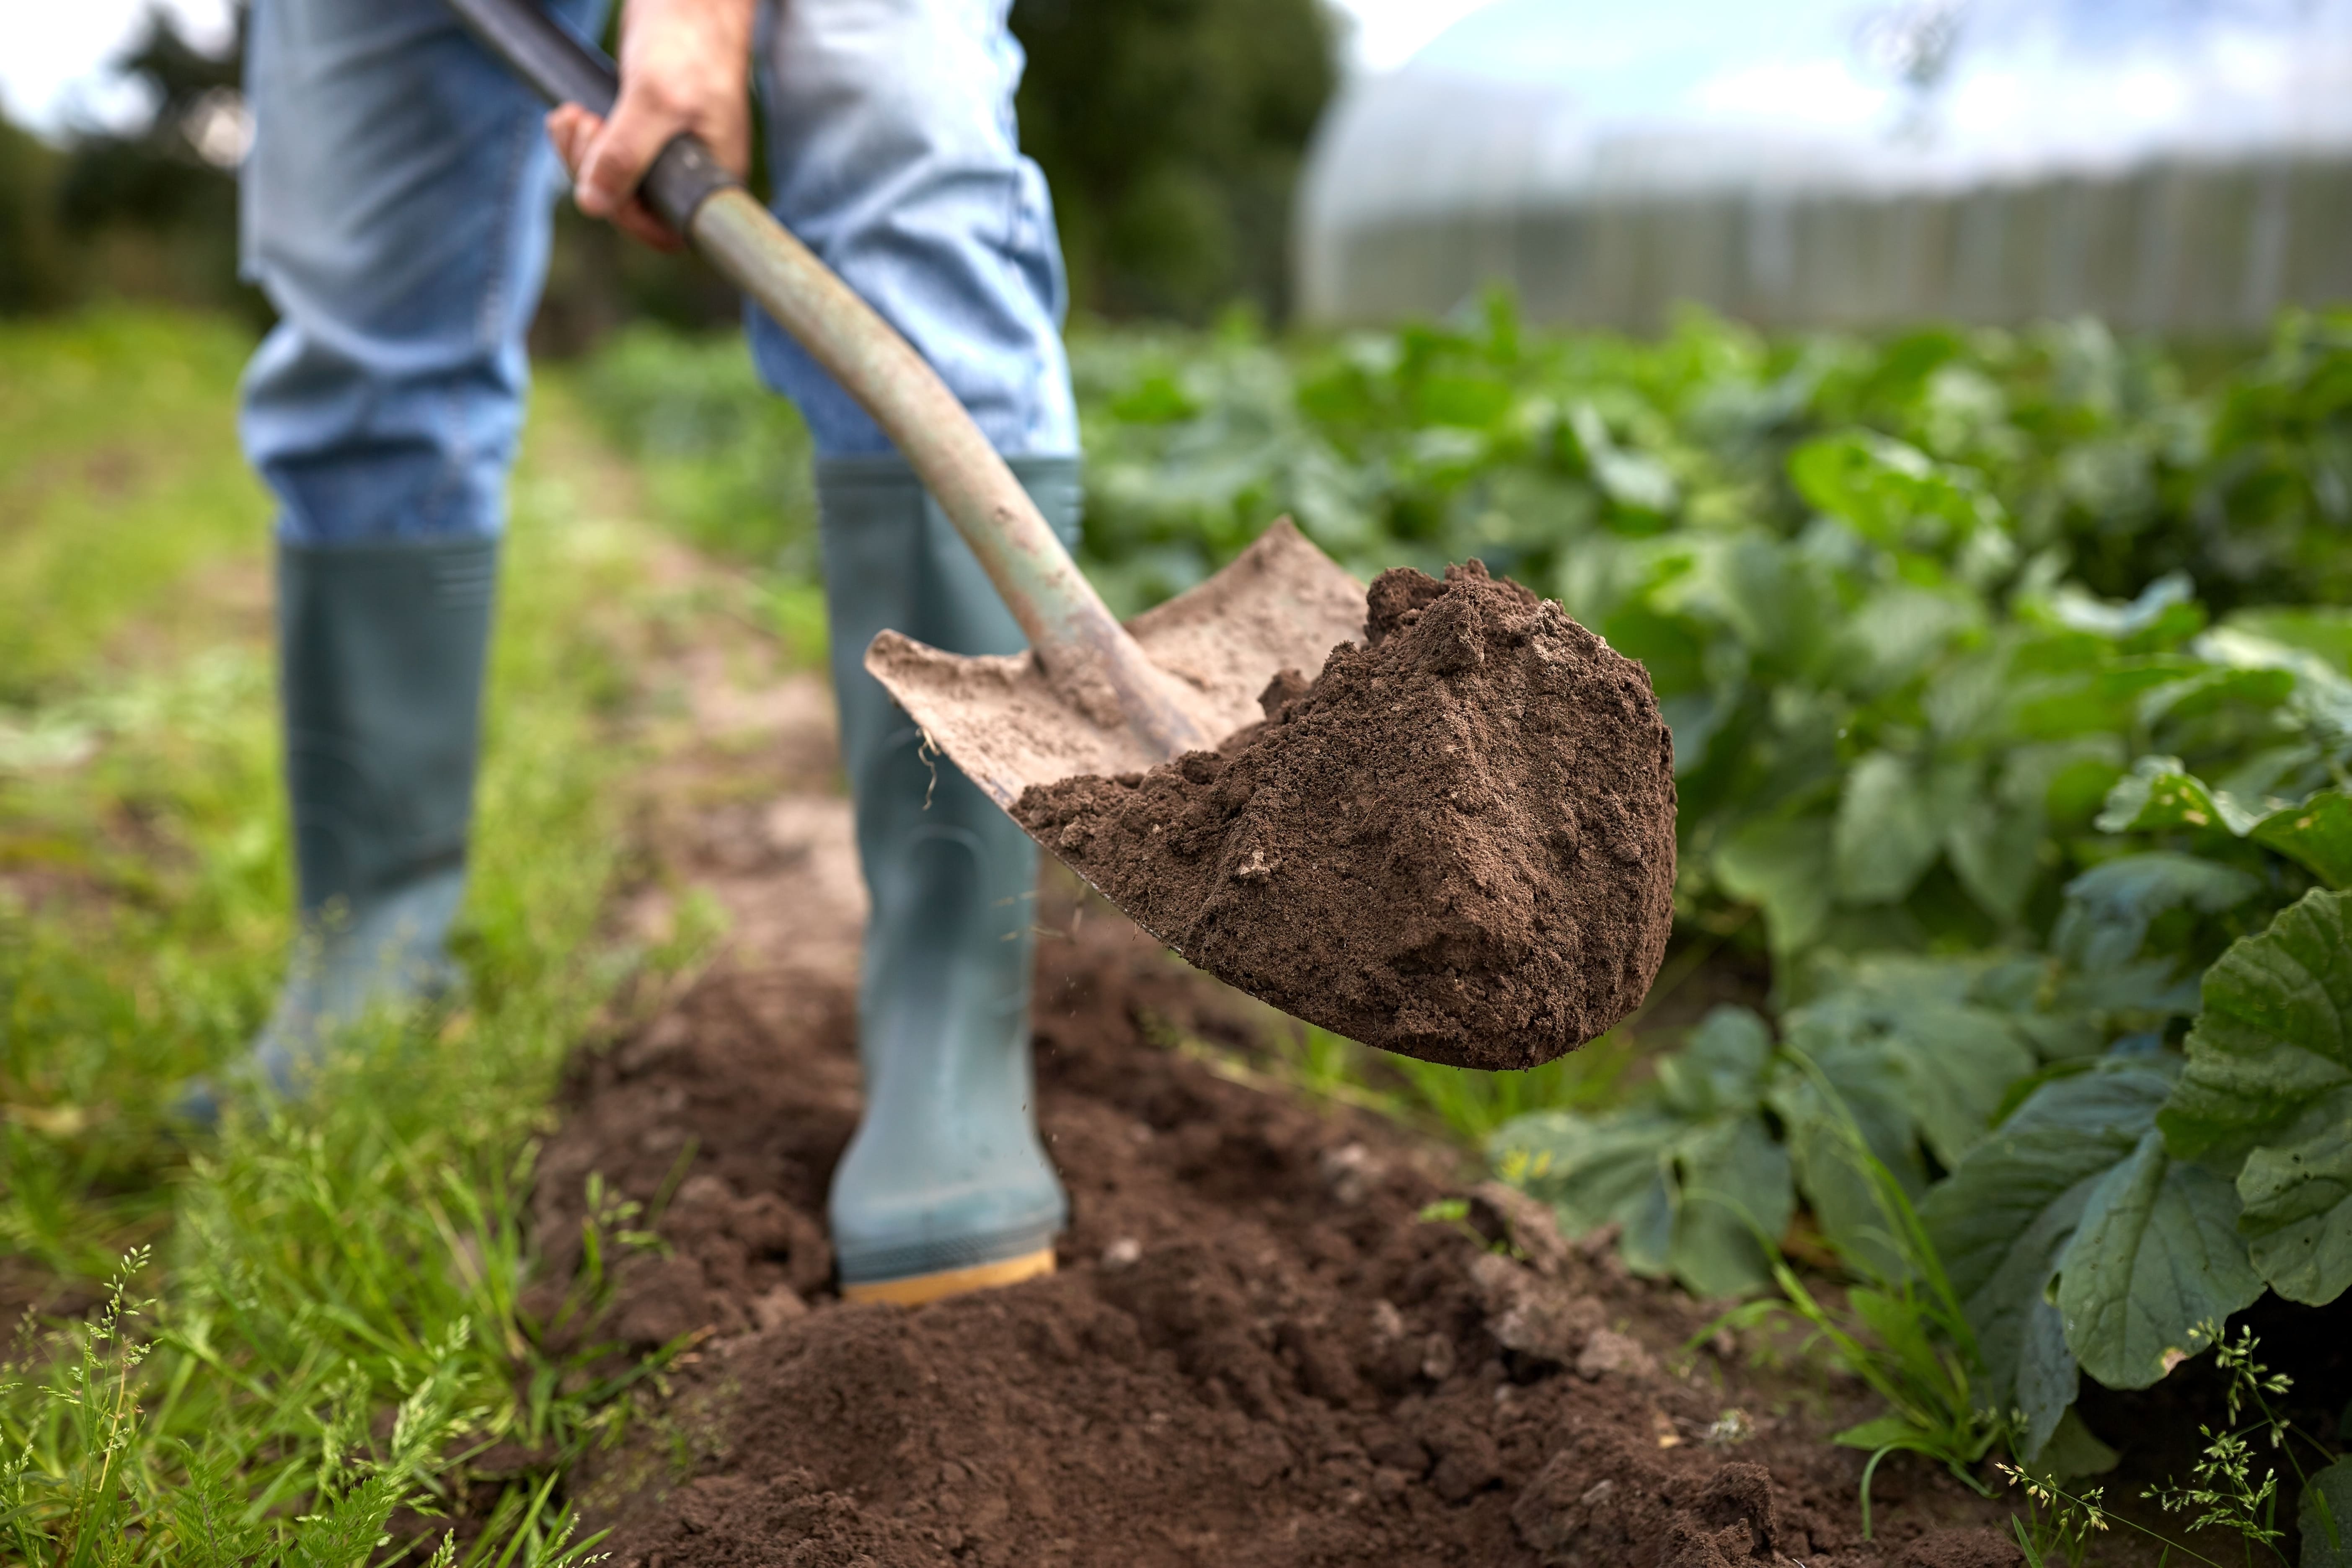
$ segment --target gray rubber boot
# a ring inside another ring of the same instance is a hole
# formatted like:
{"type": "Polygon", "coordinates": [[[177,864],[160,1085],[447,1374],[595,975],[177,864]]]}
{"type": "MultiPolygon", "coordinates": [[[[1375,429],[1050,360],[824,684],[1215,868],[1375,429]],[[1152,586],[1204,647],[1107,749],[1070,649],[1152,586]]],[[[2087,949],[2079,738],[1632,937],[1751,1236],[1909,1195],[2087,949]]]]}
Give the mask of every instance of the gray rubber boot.
{"type": "MultiPolygon", "coordinates": [[[[966,545],[899,458],[821,460],[817,468],[831,658],[861,857],[871,901],[860,994],[859,1046],[866,1097],[863,1120],[833,1180],[828,1211],[845,1296],[914,1301],[1051,1269],[1053,1239],[1066,1220],[1066,1199],[1036,1135],[1028,1019],[1037,851],[1027,837],[945,758],[924,751],[917,727],[862,667],[866,647],[886,626],[953,652],[1003,655],[1026,645],[966,545]]],[[[1057,531],[1074,542],[1081,500],[1077,458],[1013,458],[1013,467],[1057,531]]]]}
{"type": "MultiPolygon", "coordinates": [[[[295,1091],[337,1031],[369,1017],[431,1002],[456,988],[462,978],[444,942],[463,897],[480,708],[498,562],[495,541],[468,540],[310,549],[280,544],[278,563],[278,626],[288,786],[292,816],[301,929],[276,1007],[236,1077],[261,1079],[281,1095],[295,1091]]],[[[213,1114],[210,1094],[199,1088],[185,1108],[201,1120],[213,1114]]]]}

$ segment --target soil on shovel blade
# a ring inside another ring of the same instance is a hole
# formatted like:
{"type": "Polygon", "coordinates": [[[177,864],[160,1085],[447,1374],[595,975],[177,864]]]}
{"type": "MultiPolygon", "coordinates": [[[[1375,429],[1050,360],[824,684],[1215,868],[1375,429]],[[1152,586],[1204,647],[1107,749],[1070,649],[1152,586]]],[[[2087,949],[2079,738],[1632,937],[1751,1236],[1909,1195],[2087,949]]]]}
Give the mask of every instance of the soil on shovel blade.
{"type": "Polygon", "coordinates": [[[1672,927],[1675,802],[1671,741],[1643,670],[1549,604],[1472,562],[1436,580],[1407,568],[1384,573],[1370,589],[1364,646],[1341,643],[1312,682],[1288,671],[1261,699],[1267,717],[1212,752],[1193,752],[1143,773],[1077,777],[1025,791],[1013,813],[1038,839],[1194,963],[1297,1016],[1392,1052],[1487,1070],[1532,1068],[1601,1035],[1640,1004],[1656,973],[1672,927]]]}
{"type": "Polygon", "coordinates": [[[838,1302],[822,1224],[826,1180],[858,1114],[851,1010],[860,901],[845,802],[813,795],[702,808],[670,831],[677,870],[717,896],[733,920],[727,952],[606,1049],[583,1056],[540,1168],[535,1229],[559,1281],[577,1258],[588,1175],[646,1204],[668,1249],[627,1263],[605,1331],[640,1350],[697,1334],[626,1431],[569,1480],[615,1564],[656,1568],[736,1565],[1166,1564],[1606,1564],[1612,1568],[1717,1568],[1799,1561],[1809,1568],[2005,1568],[2016,1555],[1987,1525],[2000,1518],[1939,1471],[1898,1457],[1878,1471],[1874,1541],[1864,1541],[1855,1500],[1862,1455],[1827,1446],[1822,1435],[1868,1412],[1851,1387],[1761,1384],[1727,1335],[1682,1360],[1706,1310],[1620,1268],[1606,1237],[1563,1243],[1541,1211],[1477,1179],[1460,1154],[1387,1121],[1310,1104],[1233,1065],[1262,1043],[1272,1016],[1183,966],[1102,903],[1069,889],[1041,908],[1036,1020],[1040,1121],[1073,1202],[1056,1276],[914,1310],[838,1302]]]}

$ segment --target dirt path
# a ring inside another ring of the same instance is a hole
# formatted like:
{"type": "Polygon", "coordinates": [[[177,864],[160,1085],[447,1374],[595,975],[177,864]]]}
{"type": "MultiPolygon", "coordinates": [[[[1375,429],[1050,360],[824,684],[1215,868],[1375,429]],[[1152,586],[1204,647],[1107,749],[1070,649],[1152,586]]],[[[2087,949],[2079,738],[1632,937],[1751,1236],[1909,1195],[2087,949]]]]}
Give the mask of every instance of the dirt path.
{"type": "Polygon", "coordinates": [[[1897,1460],[1880,1470],[1876,1542],[1863,1542],[1854,1503],[1860,1456],[1819,1440],[1853,1396],[1757,1384],[1732,1345],[1676,1360],[1706,1314],[1673,1293],[1625,1277],[1606,1247],[1573,1247],[1499,1194],[1473,1204],[1469,1226],[1517,1244],[1522,1262],[1421,1211],[1475,1178],[1454,1154],[1370,1117],[1331,1113],[1234,1080],[1167,1042],[1187,1036],[1247,1048],[1255,1025],[1247,1005],[1180,965],[1104,906],[1051,894],[1042,908],[1037,1028],[1042,1122],[1074,1202],[1057,1277],[917,1310],[837,1303],[822,1224],[824,1182],[857,1114],[850,1009],[862,899],[833,770],[824,691],[803,675],[748,696],[716,668],[690,684],[702,752],[677,763],[649,828],[671,889],[649,894],[633,918],[659,930],[682,882],[709,889],[733,921],[721,956],[611,1048],[583,1057],[541,1165],[535,1221],[559,1268],[576,1244],[589,1173],[651,1205],[670,1253],[630,1265],[612,1325],[639,1347],[704,1330],[619,1447],[572,1479],[619,1565],[1528,1563],[1717,1568],[1738,1563],[1993,1568],[2016,1555],[1983,1526],[1996,1518],[1940,1473],[1897,1460]]]}

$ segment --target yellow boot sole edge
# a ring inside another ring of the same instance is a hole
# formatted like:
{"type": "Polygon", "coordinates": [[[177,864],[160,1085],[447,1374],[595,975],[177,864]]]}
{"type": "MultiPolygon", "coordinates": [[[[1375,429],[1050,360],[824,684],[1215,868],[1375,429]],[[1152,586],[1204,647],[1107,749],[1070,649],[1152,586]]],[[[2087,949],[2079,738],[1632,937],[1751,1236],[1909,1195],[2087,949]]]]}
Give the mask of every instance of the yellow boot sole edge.
{"type": "Polygon", "coordinates": [[[1049,1247],[1033,1253],[994,1262],[890,1280],[843,1285],[842,1299],[847,1302],[885,1302],[905,1306],[918,1306],[963,1293],[1005,1286],[1054,1273],[1055,1267],[1054,1251],[1049,1247]]]}

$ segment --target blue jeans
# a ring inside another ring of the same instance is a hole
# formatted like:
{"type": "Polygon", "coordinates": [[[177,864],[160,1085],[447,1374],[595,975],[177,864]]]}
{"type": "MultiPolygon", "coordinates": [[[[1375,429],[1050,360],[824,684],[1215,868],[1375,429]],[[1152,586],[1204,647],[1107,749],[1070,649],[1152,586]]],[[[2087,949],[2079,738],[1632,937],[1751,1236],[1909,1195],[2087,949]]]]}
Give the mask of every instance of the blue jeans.
{"type": "MultiPolygon", "coordinates": [[[[277,497],[280,538],[306,546],[498,535],[529,377],[523,341],[543,282],[561,170],[541,132],[542,107],[462,33],[441,0],[257,0],[246,78],[257,134],[241,184],[243,264],[282,315],[247,369],[240,428],[248,455],[277,497]]],[[[1004,23],[1010,0],[780,0],[761,19],[759,74],[771,130],[776,215],[923,352],[1003,452],[1043,456],[1075,454],[1078,431],[1058,326],[1065,302],[1061,263],[1043,175],[1018,152],[1011,109],[1023,58],[1004,23]]],[[[882,433],[831,379],[755,309],[751,342],[763,377],[801,408],[822,457],[887,452],[882,433]]],[[[555,0],[551,7],[584,33],[601,25],[604,0],[555,0]]]]}

